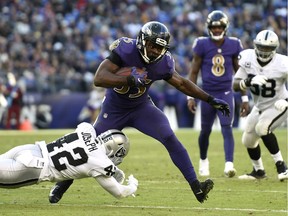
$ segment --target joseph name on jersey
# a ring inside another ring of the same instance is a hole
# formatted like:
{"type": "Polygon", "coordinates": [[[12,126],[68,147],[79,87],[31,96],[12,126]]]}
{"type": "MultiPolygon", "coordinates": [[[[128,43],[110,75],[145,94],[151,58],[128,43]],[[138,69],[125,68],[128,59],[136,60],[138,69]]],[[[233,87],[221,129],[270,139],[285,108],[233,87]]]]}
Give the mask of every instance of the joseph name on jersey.
{"type": "Polygon", "coordinates": [[[105,147],[102,145],[100,140],[97,140],[95,131],[92,125],[85,123],[80,123],[74,133],[68,134],[46,145],[44,142],[37,143],[40,145],[45,163],[44,168],[40,176],[39,181],[62,181],[68,179],[77,179],[87,177],[95,177],[101,175],[112,176],[114,173],[116,168],[112,161],[107,157],[105,147]]]}
{"type": "Polygon", "coordinates": [[[239,78],[244,79],[251,75],[263,75],[267,77],[269,81],[265,85],[261,87],[257,86],[251,86],[250,90],[254,99],[255,105],[258,109],[263,110],[274,105],[275,102],[280,99],[284,99],[288,98],[288,92],[284,83],[287,82],[288,72],[288,57],[280,54],[276,53],[272,60],[268,64],[263,67],[259,64],[256,58],[255,51],[254,49],[248,49],[241,52],[240,55],[239,65],[245,70],[245,74],[240,73],[234,78],[239,78]]]}

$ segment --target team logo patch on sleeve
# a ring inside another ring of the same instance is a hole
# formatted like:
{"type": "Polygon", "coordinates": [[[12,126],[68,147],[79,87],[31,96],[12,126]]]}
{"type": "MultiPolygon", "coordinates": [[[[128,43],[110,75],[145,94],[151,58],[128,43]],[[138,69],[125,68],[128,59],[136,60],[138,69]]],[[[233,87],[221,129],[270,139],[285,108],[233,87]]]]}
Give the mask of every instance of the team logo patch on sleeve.
{"type": "Polygon", "coordinates": [[[120,43],[120,39],[116,39],[118,40],[113,41],[111,45],[109,47],[110,52],[111,51],[118,47],[120,43]]]}

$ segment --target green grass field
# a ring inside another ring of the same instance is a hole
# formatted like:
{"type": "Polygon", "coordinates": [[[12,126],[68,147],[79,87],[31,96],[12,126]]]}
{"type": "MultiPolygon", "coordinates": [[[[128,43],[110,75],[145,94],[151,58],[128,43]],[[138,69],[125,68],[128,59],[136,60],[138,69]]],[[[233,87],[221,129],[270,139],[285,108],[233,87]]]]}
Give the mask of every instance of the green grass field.
{"type": "MultiPolygon", "coordinates": [[[[128,156],[120,166],[127,176],[132,173],[139,181],[139,187],[135,198],[130,197],[119,201],[106,192],[92,179],[77,179],[58,204],[51,205],[48,201],[48,196],[50,189],[54,184],[49,182],[18,189],[0,189],[0,215],[43,216],[95,216],[112,216],[116,215],[131,216],[163,216],[189,216],[193,215],[204,216],[283,216],[288,216],[287,205],[287,181],[282,182],[278,181],[276,169],[270,155],[262,143],[262,157],[268,178],[260,181],[243,181],[236,178],[228,179],[223,174],[224,166],[223,140],[219,131],[215,131],[211,134],[209,156],[211,178],[215,181],[214,189],[210,192],[208,200],[202,204],[198,203],[188,185],[178,170],[171,161],[164,147],[156,141],[134,130],[128,129],[124,130],[131,140],[131,148],[128,156]]],[[[0,131],[0,154],[14,146],[41,140],[51,141],[67,132],[67,130],[43,130],[30,132],[10,131],[0,131]]],[[[199,153],[197,141],[199,132],[191,129],[182,129],[175,132],[186,147],[193,162],[196,171],[198,172],[199,153]]],[[[235,141],[235,167],[239,175],[252,171],[252,166],[247,153],[241,142],[241,131],[234,129],[235,141]]],[[[287,128],[276,131],[283,156],[287,162],[287,128]]]]}

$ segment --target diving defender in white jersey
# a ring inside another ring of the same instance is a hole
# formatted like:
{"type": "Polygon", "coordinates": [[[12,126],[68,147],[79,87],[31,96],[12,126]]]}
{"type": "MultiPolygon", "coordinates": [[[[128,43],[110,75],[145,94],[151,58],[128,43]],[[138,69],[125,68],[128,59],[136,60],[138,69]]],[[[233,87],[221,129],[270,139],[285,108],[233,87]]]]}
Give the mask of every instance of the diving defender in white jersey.
{"type": "Polygon", "coordinates": [[[249,87],[254,102],[254,106],[247,118],[246,126],[242,138],[242,142],[247,149],[250,158],[253,166],[253,172],[238,177],[241,179],[261,179],[266,177],[259,144],[259,139],[261,139],[273,158],[278,174],[278,179],[281,181],[288,178],[288,171],[280,150],[277,139],[273,131],[285,121],[287,121],[288,93],[286,86],[288,75],[288,57],[280,54],[276,53],[279,43],[278,36],[272,31],[268,30],[264,30],[258,33],[254,41],[254,49],[249,49],[245,50],[240,53],[239,68],[234,78],[233,87],[235,91],[244,90],[249,87]]]}
{"type": "Polygon", "coordinates": [[[130,145],[129,140],[124,133],[118,130],[109,130],[97,136],[95,130],[91,124],[87,123],[80,123],[75,131],[47,144],[43,141],[32,144],[28,144],[15,147],[0,156],[0,187],[5,188],[17,188],[39,183],[44,181],[57,182],[72,179],[78,179],[90,177],[94,178],[104,189],[116,198],[122,198],[132,195],[136,192],[138,185],[138,180],[131,175],[127,178],[128,184],[124,185],[125,173],[116,166],[121,163],[123,159],[128,153],[130,145]]]}

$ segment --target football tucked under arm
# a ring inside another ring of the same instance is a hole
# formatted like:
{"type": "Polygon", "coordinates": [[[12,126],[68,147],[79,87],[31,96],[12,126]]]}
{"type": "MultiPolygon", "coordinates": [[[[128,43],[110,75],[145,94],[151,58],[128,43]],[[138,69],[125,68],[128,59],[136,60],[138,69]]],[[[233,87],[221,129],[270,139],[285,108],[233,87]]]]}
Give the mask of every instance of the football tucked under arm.
{"type": "Polygon", "coordinates": [[[127,78],[128,87],[129,86],[141,86],[145,85],[145,81],[147,76],[147,71],[144,70],[140,68],[134,67],[123,67],[116,71],[116,74],[122,76],[126,76],[127,78]]]}
{"type": "Polygon", "coordinates": [[[117,76],[118,75],[123,76],[130,76],[132,72],[132,69],[135,68],[138,73],[141,74],[145,72],[146,71],[140,68],[134,67],[122,67],[120,68],[116,71],[117,76]]]}

